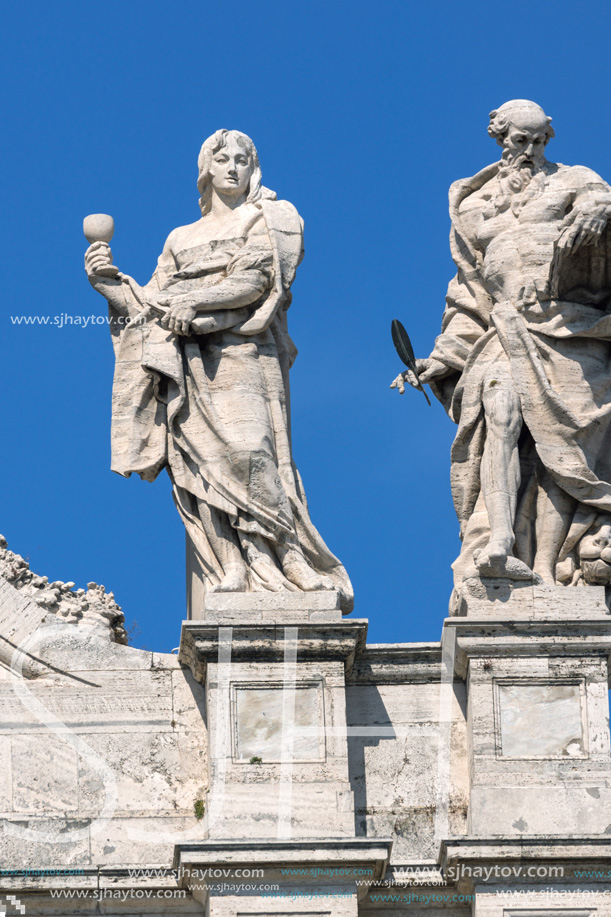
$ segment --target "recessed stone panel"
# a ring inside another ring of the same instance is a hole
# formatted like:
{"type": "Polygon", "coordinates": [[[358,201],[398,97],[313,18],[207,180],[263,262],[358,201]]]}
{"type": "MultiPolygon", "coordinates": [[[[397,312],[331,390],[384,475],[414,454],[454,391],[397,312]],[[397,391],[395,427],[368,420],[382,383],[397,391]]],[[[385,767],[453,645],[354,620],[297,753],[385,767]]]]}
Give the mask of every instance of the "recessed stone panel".
{"type": "MultiPolygon", "coordinates": [[[[261,758],[264,763],[278,762],[282,759],[283,726],[290,703],[285,699],[283,683],[266,683],[233,684],[233,717],[234,761],[247,763],[253,757],[261,758]]],[[[296,683],[294,694],[294,724],[292,757],[296,760],[322,761],[325,756],[323,702],[321,682],[296,683]],[[300,729],[308,730],[300,733],[300,729]]]]}
{"type": "Polygon", "coordinates": [[[557,758],[584,757],[587,752],[585,745],[580,684],[522,683],[518,684],[497,684],[498,716],[500,735],[500,751],[503,756],[557,758]]]}

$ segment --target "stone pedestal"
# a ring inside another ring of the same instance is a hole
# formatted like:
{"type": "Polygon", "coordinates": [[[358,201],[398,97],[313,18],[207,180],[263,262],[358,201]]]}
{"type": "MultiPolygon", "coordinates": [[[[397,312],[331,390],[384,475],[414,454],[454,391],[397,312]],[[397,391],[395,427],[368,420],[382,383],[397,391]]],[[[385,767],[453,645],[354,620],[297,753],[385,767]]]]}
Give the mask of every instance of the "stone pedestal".
{"type": "Polygon", "coordinates": [[[349,781],[346,724],[345,673],[350,669],[356,650],[365,643],[366,621],[343,621],[336,592],[271,594],[211,595],[202,621],[184,623],[179,658],[205,686],[210,758],[209,788],[206,806],[208,838],[354,837],[355,825],[353,796],[349,781]]]}
{"type": "Polygon", "coordinates": [[[468,833],[472,836],[486,836],[603,834],[611,832],[611,769],[607,691],[609,656],[611,649],[611,617],[604,602],[604,590],[594,587],[572,589],[533,586],[511,589],[502,583],[496,599],[484,594],[495,587],[485,583],[482,596],[474,590],[463,592],[463,616],[446,620],[444,628],[455,633],[455,672],[467,681],[470,790],[468,833]]]}

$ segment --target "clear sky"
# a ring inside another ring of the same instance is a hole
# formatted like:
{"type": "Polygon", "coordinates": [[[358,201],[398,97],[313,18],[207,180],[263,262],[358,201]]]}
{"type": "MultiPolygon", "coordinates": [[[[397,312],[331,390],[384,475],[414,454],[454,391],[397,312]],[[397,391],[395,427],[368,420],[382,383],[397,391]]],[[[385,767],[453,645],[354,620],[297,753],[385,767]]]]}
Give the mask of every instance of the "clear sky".
{"type": "Polygon", "coordinates": [[[296,205],[306,222],[306,254],[295,283],[288,325],[301,353],[292,371],[293,447],[315,524],[351,574],[356,590],[356,616],[369,618],[371,642],[438,640],[451,588],[450,564],[459,550],[458,527],[449,491],[449,450],[455,429],[440,406],[411,391],[401,397],[387,386],[401,368],[390,340],[390,319],[399,317],[409,330],[418,356],[428,355],[439,328],[446,286],[453,272],[448,246],[447,186],[498,158],[499,149],[486,134],[488,112],[510,98],[533,98],[552,116],[557,136],[547,149],[553,161],[586,164],[610,180],[611,123],[608,98],[611,7],[607,2],[445,2],[307,0],[303,2],[176,0],[109,0],[98,2],[29,2],[2,4],[3,164],[2,428],[3,435],[0,528],[13,550],[29,557],[32,567],[52,580],[95,581],[114,591],[130,625],[137,620],[135,645],[166,652],[177,645],[184,611],[184,536],[165,475],[152,485],[109,472],[110,397],[114,361],[107,326],[13,325],[10,316],[105,316],[105,302],[90,288],[83,271],[82,218],[92,211],[115,216],[114,262],[141,282],[148,280],[169,230],[197,218],[196,161],[201,142],[219,127],[240,129],[253,137],[259,152],[265,184],[296,205]]]}

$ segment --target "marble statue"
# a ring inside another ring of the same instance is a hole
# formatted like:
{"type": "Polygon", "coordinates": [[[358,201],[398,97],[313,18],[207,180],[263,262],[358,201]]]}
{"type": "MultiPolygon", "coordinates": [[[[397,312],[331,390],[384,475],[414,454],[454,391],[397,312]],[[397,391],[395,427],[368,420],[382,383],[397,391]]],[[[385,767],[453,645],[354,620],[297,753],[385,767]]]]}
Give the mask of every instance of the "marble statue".
{"type": "Polygon", "coordinates": [[[84,257],[90,284],[108,300],[116,358],[112,415],[112,469],[126,477],[135,472],[150,482],[166,467],[172,481],[174,498],[196,554],[205,589],[216,592],[339,590],[344,612],[352,608],[352,588],[344,568],[327,547],[311,522],[301,480],[292,458],[290,431],[289,371],[297,352],[287,330],[286,312],[291,302],[291,285],[303,254],[303,223],[294,206],[263,186],[258,156],[252,140],[240,131],[219,130],[204,142],[198,159],[201,218],[170,233],[151,281],[143,287],[114,267],[109,242],[113,229],[91,217],[88,238],[96,238],[84,257]]]}
{"type": "MultiPolygon", "coordinates": [[[[555,131],[539,104],[516,99],[491,112],[488,133],[502,148],[501,159],[470,178],[455,182],[450,189],[451,249],[458,272],[449,285],[441,332],[429,357],[415,362],[420,381],[429,385],[458,426],[451,457],[452,493],[461,528],[462,550],[454,565],[455,587],[472,574],[555,584],[611,584],[611,230],[611,187],[589,168],[551,163],[544,154],[555,131]]],[[[407,369],[391,383],[402,394],[406,384],[417,385],[415,374],[407,369]]]]}

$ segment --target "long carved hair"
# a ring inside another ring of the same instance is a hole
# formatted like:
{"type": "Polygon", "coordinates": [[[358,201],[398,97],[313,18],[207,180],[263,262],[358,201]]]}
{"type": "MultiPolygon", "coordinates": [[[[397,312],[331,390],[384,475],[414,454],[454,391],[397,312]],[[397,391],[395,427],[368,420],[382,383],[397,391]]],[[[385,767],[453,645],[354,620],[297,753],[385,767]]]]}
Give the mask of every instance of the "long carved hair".
{"type": "Polygon", "coordinates": [[[257,152],[254,144],[250,137],[240,131],[221,129],[206,139],[202,146],[198,159],[198,166],[199,172],[197,186],[200,193],[199,205],[203,216],[209,212],[211,206],[212,190],[210,179],[210,167],[214,155],[227,144],[227,139],[231,135],[242,148],[248,153],[253,169],[250,181],[247,202],[255,202],[263,198],[275,198],[275,194],[261,186],[262,175],[257,152]]]}

